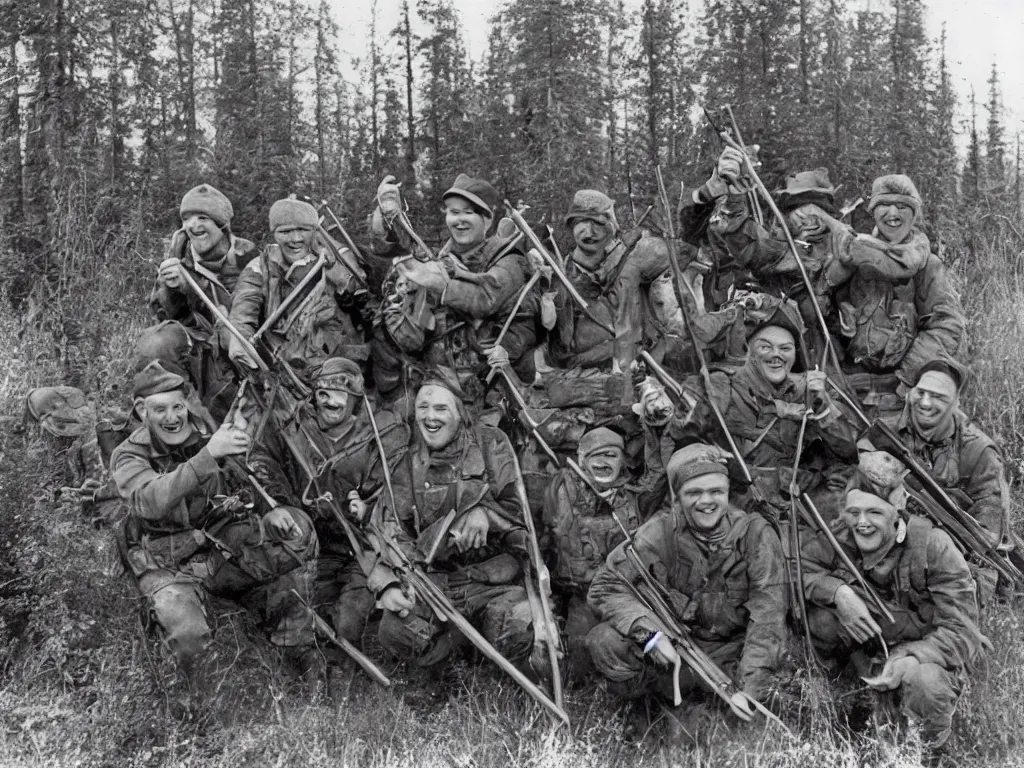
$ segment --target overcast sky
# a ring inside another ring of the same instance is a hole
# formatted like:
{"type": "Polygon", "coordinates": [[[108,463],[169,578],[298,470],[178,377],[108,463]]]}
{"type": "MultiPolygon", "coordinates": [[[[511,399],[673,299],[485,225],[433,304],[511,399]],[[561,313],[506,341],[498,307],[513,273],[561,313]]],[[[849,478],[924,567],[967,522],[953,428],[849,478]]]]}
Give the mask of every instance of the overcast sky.
{"type": "MultiPolygon", "coordinates": [[[[938,38],[944,21],[947,27],[947,51],[963,106],[963,116],[967,115],[966,103],[972,84],[980,103],[986,103],[987,81],[992,63],[996,62],[1000,75],[1006,111],[1006,128],[1010,136],[1024,128],[1024,0],[924,0],[928,10],[927,24],[930,36],[938,38]]],[[[371,0],[332,0],[337,10],[337,18],[342,28],[340,43],[344,54],[361,56],[365,50],[369,26],[371,0]]],[[[453,0],[463,19],[465,33],[473,58],[479,57],[486,46],[488,19],[500,5],[500,0],[453,0]]],[[[397,22],[401,0],[378,0],[378,34],[383,37],[397,22]]],[[[847,0],[848,5],[879,4],[889,0],[847,0]]],[[[988,115],[979,110],[979,121],[982,126],[988,115]]],[[[701,0],[690,0],[694,9],[700,9],[701,0]]],[[[627,6],[639,6],[639,0],[626,0],[627,6]]]]}

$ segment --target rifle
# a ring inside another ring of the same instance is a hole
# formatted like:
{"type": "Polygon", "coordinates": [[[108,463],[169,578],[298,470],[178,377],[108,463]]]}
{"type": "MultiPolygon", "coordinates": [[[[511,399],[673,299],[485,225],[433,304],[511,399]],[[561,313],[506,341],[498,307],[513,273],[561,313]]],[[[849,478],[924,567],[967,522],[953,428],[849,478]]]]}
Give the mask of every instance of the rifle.
{"type": "Polygon", "coordinates": [[[290,292],[276,309],[253,335],[250,341],[254,346],[263,334],[272,328],[309,284],[320,275],[326,264],[326,255],[321,253],[311,270],[306,274],[295,288],[290,292]]]}
{"type": "Polygon", "coordinates": [[[926,470],[893,430],[881,420],[875,420],[864,434],[876,449],[886,451],[901,461],[911,472],[924,491],[908,487],[908,491],[935,524],[947,531],[960,546],[969,552],[983,564],[995,570],[1009,582],[1024,586],[1024,574],[997,545],[991,542],[991,534],[973,517],[962,509],[926,470]]]}
{"type": "Polygon", "coordinates": [[[687,310],[683,292],[684,286],[696,304],[697,300],[695,291],[687,280],[676,255],[674,244],[675,235],[670,204],[659,165],[656,169],[660,200],[664,210],[668,237],[665,239],[671,268],[675,278],[674,285],[676,294],[688,333],[691,338],[698,359],[701,379],[704,385],[708,402],[725,436],[731,452],[737,460],[748,486],[753,484],[753,479],[745,460],[733,438],[724,417],[713,396],[713,389],[704,351],[693,329],[692,321],[687,310]]]}
{"type": "Polygon", "coordinates": [[[555,702],[559,708],[564,708],[561,674],[559,666],[560,636],[549,601],[550,588],[550,573],[542,558],[535,526],[527,495],[519,461],[514,452],[511,452],[512,462],[515,473],[515,486],[522,506],[526,527],[530,559],[538,580],[539,594],[533,594],[533,586],[527,573],[525,580],[533,618],[536,644],[542,641],[547,647],[552,679],[552,690],[555,702]]]}
{"type": "Polygon", "coordinates": [[[558,262],[551,254],[517,209],[513,207],[509,201],[505,198],[504,203],[507,214],[524,235],[531,245],[541,256],[562,283],[569,295],[591,321],[610,334],[614,339],[616,335],[615,329],[604,322],[596,316],[586,300],[579,293],[567,276],[558,262]]]}
{"type": "MultiPolygon", "coordinates": [[[[702,649],[693,642],[688,630],[672,608],[664,591],[664,587],[653,578],[635,549],[635,541],[617,515],[611,514],[626,538],[623,546],[624,552],[631,561],[642,582],[643,590],[615,568],[609,569],[626,586],[634,598],[658,619],[680,657],[711,691],[725,701],[736,716],[745,721],[750,721],[757,711],[792,735],[787,726],[757,700],[742,692],[702,649]]],[[[676,670],[675,687],[678,692],[678,670],[676,670]]]]}
{"type": "MultiPolygon", "coordinates": [[[[764,215],[756,195],[753,190],[747,190],[747,196],[749,201],[754,212],[757,223],[762,226],[764,225],[764,215]]],[[[729,115],[732,130],[738,144],[746,149],[746,145],[742,137],[736,120],[732,110],[731,106],[725,104],[724,109],[729,115]]]]}
{"type": "MultiPolygon", "coordinates": [[[[321,200],[316,209],[323,208],[332,221],[335,227],[339,232],[345,241],[348,248],[360,263],[365,263],[365,259],[344,227],[329,205],[326,200],[321,200]]],[[[312,204],[313,200],[307,196],[306,199],[312,204]]]]}
{"type": "Polygon", "coordinates": [[[455,607],[450,600],[419,566],[412,562],[398,544],[378,526],[371,523],[368,529],[381,545],[390,566],[401,574],[406,582],[412,586],[416,593],[434,612],[440,620],[449,623],[459,631],[483,654],[520,685],[534,700],[540,704],[561,724],[569,725],[569,719],[564,709],[551,699],[498,651],[455,607]]]}

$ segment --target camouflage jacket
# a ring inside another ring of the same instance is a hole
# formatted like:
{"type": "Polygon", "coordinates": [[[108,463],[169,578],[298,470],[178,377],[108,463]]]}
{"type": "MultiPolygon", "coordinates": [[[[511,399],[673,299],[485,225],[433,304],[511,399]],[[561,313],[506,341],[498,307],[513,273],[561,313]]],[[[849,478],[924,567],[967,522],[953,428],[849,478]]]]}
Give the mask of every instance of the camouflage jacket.
{"type": "MultiPolygon", "coordinates": [[[[898,643],[902,653],[913,656],[923,663],[934,663],[949,669],[969,667],[988,642],[981,632],[974,580],[963,556],[948,535],[923,517],[909,516],[904,541],[896,544],[873,568],[865,569],[862,556],[853,541],[849,528],[838,521],[832,527],[843,549],[881,598],[889,604],[897,620],[896,624],[879,621],[889,644],[898,643]]],[[[805,599],[821,607],[834,607],[835,594],[840,586],[848,585],[864,599],[860,588],[822,534],[804,539],[801,553],[805,599]]]]}
{"type": "MultiPolygon", "coordinates": [[[[697,539],[677,511],[665,508],[641,526],[634,536],[635,549],[642,563],[657,582],[664,586],[677,616],[698,641],[722,643],[740,639],[744,640],[737,680],[744,689],[763,689],[771,673],[779,667],[785,635],[785,570],[781,544],[776,534],[762,518],[733,508],[726,514],[731,529],[723,542],[711,548],[697,539]]],[[[594,578],[587,601],[602,620],[610,622],[620,633],[642,643],[649,633],[662,628],[661,622],[634,597],[613,570],[637,585],[642,583],[632,560],[626,554],[624,545],[617,546],[594,578]]]]}
{"type": "Polygon", "coordinates": [[[987,529],[1001,539],[1010,532],[1010,498],[1003,457],[997,445],[960,410],[953,415],[951,432],[947,437],[934,443],[928,442],[919,436],[906,414],[889,423],[896,433],[934,479],[954,497],[963,508],[987,529]]]}
{"type": "MultiPolygon", "coordinates": [[[[518,246],[507,249],[513,239],[493,235],[470,251],[457,257],[465,271],[456,268],[440,297],[416,289],[404,296],[395,293],[396,272],[392,271],[385,283],[385,296],[376,323],[380,332],[375,334],[374,343],[389,343],[414,364],[429,366],[443,365],[454,369],[467,392],[482,391],[482,386],[475,381],[489,370],[483,352],[484,347],[493,343],[527,281],[528,262],[518,246]]],[[[519,368],[536,343],[535,319],[536,300],[523,302],[502,342],[514,367],[519,368]]],[[[442,264],[450,252],[450,242],[441,250],[442,264]]]]}
{"type": "Polygon", "coordinates": [[[415,426],[403,459],[392,468],[397,510],[392,510],[389,499],[384,494],[378,503],[385,530],[413,560],[421,560],[439,540],[432,567],[443,570],[451,570],[482,562],[511,549],[524,554],[525,528],[522,508],[516,491],[512,447],[504,433],[493,427],[479,425],[474,430],[467,427],[442,451],[432,452],[423,444],[415,426]],[[447,531],[477,506],[486,510],[489,522],[488,542],[481,549],[459,553],[447,531]],[[452,509],[456,513],[449,527],[445,528],[445,518],[452,509]]]}
{"type": "Polygon", "coordinates": [[[552,362],[559,367],[568,368],[584,367],[610,369],[615,359],[624,371],[636,357],[643,341],[649,347],[660,338],[654,319],[650,291],[655,280],[669,269],[668,248],[663,239],[649,235],[646,231],[634,231],[611,240],[605,245],[606,255],[598,270],[590,272],[582,267],[571,257],[566,263],[565,273],[578,292],[588,303],[593,314],[616,331],[615,339],[589,318],[560,283],[557,289],[557,322],[551,333],[549,345],[552,362]]]}
{"type": "MultiPolygon", "coordinates": [[[[368,347],[364,339],[357,295],[359,279],[343,264],[330,258],[321,276],[306,287],[272,329],[263,336],[272,350],[288,362],[302,368],[336,355],[361,362],[368,359],[368,347]]],[[[289,275],[289,266],[277,245],[271,245],[256,259],[249,262],[240,274],[230,315],[231,322],[247,337],[251,337],[265,320],[270,316],[310,270],[316,258],[315,252],[307,264],[298,267],[289,275]]]]}
{"type": "MultiPolygon", "coordinates": [[[[229,251],[214,262],[202,261],[196,263],[184,229],[178,229],[171,238],[164,258],[178,258],[198,284],[226,313],[230,311],[234,292],[240,275],[245,266],[257,256],[255,246],[251,241],[231,235],[229,251]]],[[[149,306],[158,320],[176,320],[191,330],[208,331],[217,325],[216,319],[186,285],[174,290],[158,282],[149,296],[149,306]]]]}
{"type": "Polygon", "coordinates": [[[601,498],[571,470],[561,470],[552,480],[545,491],[543,519],[547,533],[551,540],[544,549],[555,549],[556,564],[551,576],[557,586],[584,595],[598,569],[612,550],[624,537],[612,514],[632,533],[640,524],[640,514],[636,491],[624,483],[614,487],[609,498],[601,498]]]}
{"type": "MultiPolygon", "coordinates": [[[[329,506],[315,503],[319,495],[329,493],[333,498],[333,507],[347,515],[349,493],[355,490],[364,501],[382,489],[384,478],[379,451],[368,418],[362,409],[356,412],[345,430],[332,436],[320,429],[313,406],[306,402],[288,422],[276,430],[266,430],[263,439],[253,448],[250,463],[270,496],[280,503],[306,509],[314,521],[318,536],[325,551],[346,552],[350,550],[349,542],[329,506]]],[[[390,467],[397,463],[408,442],[409,430],[407,423],[390,411],[380,410],[375,416],[390,467]]]]}

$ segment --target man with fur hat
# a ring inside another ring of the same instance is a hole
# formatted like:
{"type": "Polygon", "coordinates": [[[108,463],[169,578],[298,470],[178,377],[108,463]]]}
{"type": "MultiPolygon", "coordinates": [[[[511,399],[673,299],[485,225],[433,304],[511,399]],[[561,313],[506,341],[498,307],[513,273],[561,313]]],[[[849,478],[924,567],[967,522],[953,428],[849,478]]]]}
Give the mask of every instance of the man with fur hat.
{"type": "MultiPolygon", "coordinates": [[[[442,369],[424,379],[415,396],[415,423],[405,456],[394,468],[395,510],[386,494],[378,500],[385,532],[416,562],[422,563],[431,577],[466,618],[511,662],[525,663],[533,645],[532,617],[523,582],[523,562],[527,551],[523,509],[515,490],[515,467],[511,444],[501,430],[481,424],[472,425],[455,372],[442,369]]],[[[368,585],[384,612],[378,633],[382,647],[396,657],[410,659],[420,666],[433,666],[446,658],[459,640],[456,632],[439,620],[431,608],[406,589],[395,575],[381,583],[374,574],[368,585]]]]}
{"type": "MultiPolygon", "coordinates": [[[[159,321],[173,321],[185,329],[191,339],[187,366],[202,401],[218,418],[225,415],[236,390],[235,376],[226,358],[228,336],[207,307],[184,282],[180,270],[185,269],[210,299],[228,314],[240,272],[257,255],[253,242],[234,235],[231,230],[233,208],[229,199],[209,184],[202,184],[186,192],[180,204],[181,228],[172,234],[166,254],[158,269],[157,282],[149,298],[150,307],[159,321]]],[[[151,336],[174,335],[178,331],[165,322],[149,331],[151,336]]],[[[169,337],[165,344],[174,345],[175,341],[169,337]]],[[[145,356],[146,363],[156,356],[145,356]]],[[[135,357],[144,357],[140,349],[135,357]]]]}
{"type": "MultiPolygon", "coordinates": [[[[399,189],[390,175],[378,188],[378,205],[370,219],[376,254],[397,258],[384,284],[384,298],[374,331],[374,376],[379,392],[389,393],[418,384],[416,371],[440,365],[456,371],[461,387],[478,399],[484,390],[482,378],[488,373],[486,350],[493,345],[527,281],[529,263],[515,242],[515,233],[498,227],[501,197],[488,181],[460,174],[442,197],[448,238],[435,261],[419,251],[397,219],[404,216],[399,189]]],[[[533,380],[531,352],[537,341],[533,313],[536,302],[524,301],[501,343],[516,370],[533,380]]]]}
{"type": "Polygon", "coordinates": [[[882,695],[874,700],[884,713],[898,701],[902,713],[920,724],[925,744],[934,750],[943,746],[950,735],[951,721],[968,673],[989,643],[979,628],[975,583],[966,561],[949,536],[925,518],[906,514],[905,467],[886,452],[862,453],[859,468],[847,487],[844,510],[833,531],[841,547],[886,604],[896,620],[891,623],[871,613],[862,590],[823,535],[805,538],[802,550],[804,592],[808,607],[808,624],[815,644],[824,656],[850,662],[849,668],[882,695]]]}
{"type": "MultiPolygon", "coordinates": [[[[614,336],[588,316],[569,296],[563,285],[555,284],[557,319],[548,329],[550,333],[548,349],[551,362],[561,369],[590,368],[627,371],[641,348],[656,347],[671,330],[651,303],[658,297],[651,291],[657,279],[669,270],[668,248],[664,240],[641,228],[621,233],[612,199],[600,191],[585,189],[576,192],[565,220],[576,244],[565,266],[565,274],[581,296],[588,302],[591,313],[614,331],[614,336]]],[[[695,307],[686,307],[692,316],[695,307]]]]}
{"type": "MultiPolygon", "coordinates": [[[[687,627],[695,643],[732,677],[743,691],[754,698],[763,698],[771,688],[773,674],[779,669],[785,634],[785,576],[782,547],[776,534],[762,517],[744,512],[729,503],[729,479],[726,466],[727,453],[716,447],[697,443],[677,451],[668,464],[672,503],[638,528],[632,547],[650,575],[663,587],[680,623],[687,627]]],[[[643,583],[623,544],[615,549],[593,579],[587,601],[602,622],[589,632],[586,642],[597,670],[610,681],[612,691],[629,698],[652,694],[672,702],[672,669],[680,658],[660,621],[622,580],[639,586],[643,583]]],[[[684,692],[699,685],[696,676],[684,665],[679,686],[684,692]]]]}
{"type": "Polygon", "coordinates": [[[594,575],[614,547],[623,540],[620,524],[632,533],[641,523],[636,487],[630,484],[626,467],[625,444],[622,436],[605,427],[589,430],[580,440],[577,453],[578,465],[585,475],[586,480],[570,469],[560,469],[545,489],[543,516],[544,526],[543,549],[555,552],[552,580],[553,590],[560,603],[565,620],[564,628],[567,639],[567,670],[579,680],[589,669],[589,656],[583,646],[584,638],[598,621],[586,602],[586,595],[594,575]]]}
{"type": "Polygon", "coordinates": [[[111,464],[114,481],[130,511],[120,534],[124,557],[146,602],[149,618],[158,629],[165,649],[177,659],[191,684],[203,682],[202,661],[212,635],[206,609],[206,594],[237,598],[257,587],[265,589],[264,618],[271,631],[271,642],[282,647],[308,683],[317,684],[322,676],[323,660],[314,645],[313,627],[306,609],[291,590],[310,600],[318,546],[311,520],[300,509],[278,506],[257,518],[249,514],[237,493],[240,483],[226,470],[225,463],[249,450],[250,439],[240,415],[215,428],[189,408],[184,379],[153,361],[134,378],[134,399],[143,424],[114,451],[111,464]]]}
{"type": "MultiPolygon", "coordinates": [[[[311,204],[287,197],[275,202],[270,210],[269,220],[275,243],[247,265],[240,276],[230,316],[231,322],[249,339],[288,298],[312,270],[319,270],[319,275],[306,285],[275,324],[264,333],[263,338],[274,353],[297,369],[313,368],[331,356],[342,355],[361,364],[368,360],[369,349],[364,337],[364,322],[361,311],[366,295],[364,274],[354,259],[345,258],[346,251],[340,245],[331,250],[321,238],[318,212],[311,204]],[[342,258],[333,256],[336,250],[342,258]]],[[[237,364],[253,366],[238,339],[231,336],[228,354],[237,364]]]]}
{"type": "MultiPolygon", "coordinates": [[[[329,611],[336,633],[356,645],[360,644],[367,617],[373,611],[374,597],[366,588],[366,576],[350,541],[336,515],[344,514],[352,525],[359,528],[366,518],[366,501],[384,491],[384,472],[373,425],[367,415],[363,375],[357,362],[337,357],[326,360],[314,377],[311,400],[303,403],[287,422],[279,425],[277,430],[266,430],[252,453],[251,463],[268,494],[281,504],[304,509],[313,519],[322,551],[318,562],[317,605],[329,611]]],[[[374,420],[390,467],[396,464],[409,439],[409,429],[404,420],[388,410],[378,410],[374,420]]]]}

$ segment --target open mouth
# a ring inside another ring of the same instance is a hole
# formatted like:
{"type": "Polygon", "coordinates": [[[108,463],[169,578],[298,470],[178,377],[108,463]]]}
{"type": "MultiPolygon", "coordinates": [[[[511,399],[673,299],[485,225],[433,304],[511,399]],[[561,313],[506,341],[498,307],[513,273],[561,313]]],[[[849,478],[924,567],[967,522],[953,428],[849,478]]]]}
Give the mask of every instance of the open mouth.
{"type": "Polygon", "coordinates": [[[161,429],[170,434],[175,434],[180,432],[183,426],[183,422],[179,421],[168,424],[161,424],[161,429]]]}
{"type": "Polygon", "coordinates": [[[444,425],[443,423],[429,422],[423,422],[422,425],[425,431],[431,434],[434,434],[440,431],[444,425]]]}

